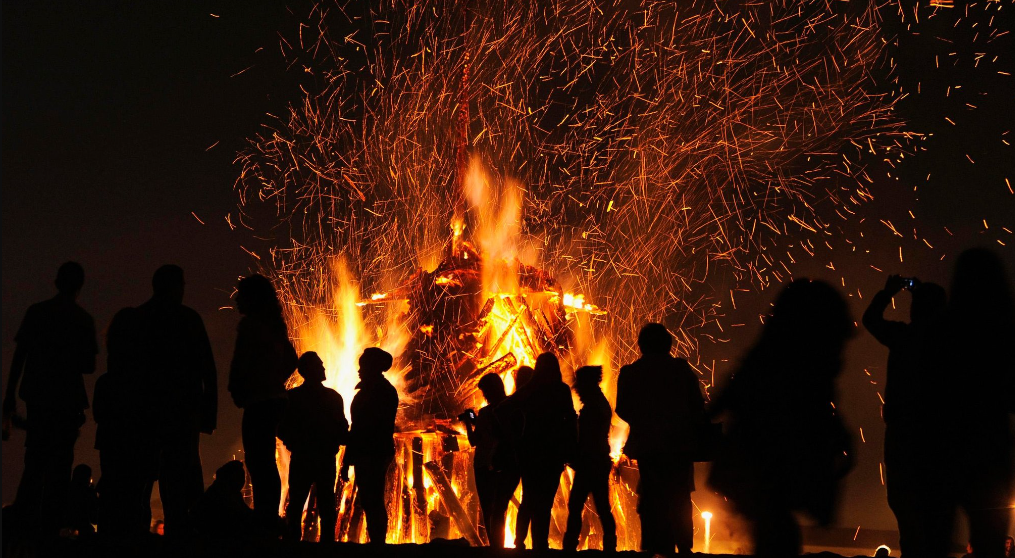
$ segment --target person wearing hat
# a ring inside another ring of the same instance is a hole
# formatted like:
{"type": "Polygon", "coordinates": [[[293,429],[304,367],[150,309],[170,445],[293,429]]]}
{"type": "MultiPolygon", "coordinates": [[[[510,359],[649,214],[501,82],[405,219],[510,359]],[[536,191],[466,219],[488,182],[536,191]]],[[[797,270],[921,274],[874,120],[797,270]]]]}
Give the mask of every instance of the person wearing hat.
{"type": "Polygon", "coordinates": [[[394,441],[395,419],[399,401],[397,391],[383,375],[393,364],[393,356],[379,348],[372,347],[365,350],[359,360],[359,371],[360,381],[356,386],[358,391],[352,401],[350,412],[351,424],[346,454],[342,469],[343,480],[347,478],[348,465],[353,466],[360,501],[366,517],[368,535],[372,544],[384,544],[386,535],[388,518],[384,499],[386,474],[394,455],[394,441]]]}

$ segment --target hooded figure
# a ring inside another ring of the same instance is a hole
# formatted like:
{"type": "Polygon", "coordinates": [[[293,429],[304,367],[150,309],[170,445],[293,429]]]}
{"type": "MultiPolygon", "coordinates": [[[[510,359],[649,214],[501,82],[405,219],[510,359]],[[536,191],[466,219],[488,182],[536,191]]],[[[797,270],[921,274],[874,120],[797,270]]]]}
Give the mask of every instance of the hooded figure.
{"type": "Polygon", "coordinates": [[[394,455],[394,442],[395,420],[399,403],[397,391],[383,375],[393,364],[393,357],[382,349],[370,347],[365,350],[359,360],[359,372],[360,380],[351,407],[351,425],[343,473],[349,464],[354,467],[360,502],[366,516],[368,532],[371,544],[385,544],[388,516],[384,499],[386,474],[394,455]]]}

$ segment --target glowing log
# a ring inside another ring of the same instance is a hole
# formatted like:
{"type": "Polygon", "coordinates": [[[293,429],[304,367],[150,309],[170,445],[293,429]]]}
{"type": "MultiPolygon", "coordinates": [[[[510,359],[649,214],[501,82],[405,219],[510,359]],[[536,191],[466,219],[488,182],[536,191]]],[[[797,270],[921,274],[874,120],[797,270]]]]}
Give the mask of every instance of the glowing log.
{"type": "Polygon", "coordinates": [[[437,493],[449,512],[451,518],[468,542],[474,546],[483,546],[484,542],[480,537],[476,528],[455,492],[451,482],[438,462],[432,461],[424,464],[424,469],[433,482],[437,493]]]}

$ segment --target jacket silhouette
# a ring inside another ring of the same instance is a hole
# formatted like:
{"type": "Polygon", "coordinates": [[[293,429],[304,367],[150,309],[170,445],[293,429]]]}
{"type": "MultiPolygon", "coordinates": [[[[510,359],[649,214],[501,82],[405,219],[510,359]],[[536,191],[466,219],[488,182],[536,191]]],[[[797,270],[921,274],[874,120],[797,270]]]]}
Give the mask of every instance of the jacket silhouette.
{"type": "Polygon", "coordinates": [[[854,328],[845,302],[831,285],[801,278],[788,285],[777,298],[771,316],[767,318],[759,341],[749,352],[729,384],[714,403],[713,412],[727,414],[727,440],[711,468],[709,483],[732,502],[738,512],[751,523],[757,556],[782,556],[800,554],[801,539],[793,512],[804,512],[824,526],[832,522],[838,497],[838,483],[852,466],[851,440],[836,410],[835,379],[841,371],[843,349],[854,328]]]}
{"type": "Polygon", "coordinates": [[[29,308],[15,337],[16,346],[12,361],[4,402],[3,417],[4,440],[8,437],[13,417],[17,414],[17,396],[26,402],[27,428],[25,466],[14,503],[15,510],[33,530],[20,535],[55,536],[66,499],[74,458],[74,445],[84,418],[83,412],[89,405],[82,375],[93,373],[98,350],[93,320],[75,301],[84,283],[84,269],[76,262],[66,262],[59,268],[55,283],[59,293],[53,298],[33,305],[29,308]]]}
{"type": "MultiPolygon", "coordinates": [[[[546,352],[537,357],[533,378],[517,392],[517,397],[501,404],[497,415],[503,414],[505,423],[511,424],[521,417],[523,426],[520,436],[515,444],[522,482],[522,504],[529,517],[532,549],[548,549],[550,523],[553,504],[565,463],[574,450],[577,434],[577,423],[569,387],[563,383],[559,362],[555,356],[546,352]]],[[[525,533],[517,533],[516,537],[524,542],[525,533]]]]}
{"type": "Polygon", "coordinates": [[[672,553],[675,545],[683,552],[689,552],[693,544],[693,532],[690,493],[694,490],[693,471],[693,457],[699,429],[706,420],[698,376],[684,359],[670,357],[673,337],[663,325],[651,323],[643,327],[637,340],[642,356],[636,362],[622,367],[618,375],[616,411],[619,417],[628,423],[630,429],[623,453],[637,461],[640,478],[637,490],[639,496],[638,509],[642,533],[641,547],[643,551],[666,554],[672,553]]]}
{"type": "Polygon", "coordinates": [[[946,302],[945,290],[936,284],[917,282],[909,288],[912,294],[910,323],[886,320],[883,315],[893,298],[905,287],[905,280],[896,274],[889,277],[883,290],[875,294],[863,318],[864,327],[883,345],[889,349],[883,415],[886,424],[885,443],[885,480],[889,504],[898,521],[901,550],[904,556],[946,556],[950,549],[951,519],[948,494],[941,494],[946,469],[942,457],[952,451],[942,443],[941,409],[948,405],[944,377],[940,377],[941,368],[928,361],[928,336],[940,321],[946,302]]]}
{"type": "Polygon", "coordinates": [[[611,509],[609,494],[609,477],[613,467],[610,453],[609,436],[613,411],[600,386],[602,379],[602,366],[585,366],[577,370],[574,389],[583,403],[578,418],[578,437],[577,450],[570,463],[575,472],[568,503],[568,520],[563,542],[563,550],[576,550],[579,543],[583,512],[587,498],[591,494],[600,520],[603,538],[603,551],[615,552],[617,543],[616,526],[611,509]]]}
{"type": "Polygon", "coordinates": [[[150,494],[158,474],[158,443],[154,436],[156,421],[149,399],[155,387],[150,376],[146,375],[142,361],[142,343],[136,309],[126,308],[116,313],[107,330],[107,371],[95,383],[92,414],[97,424],[95,449],[99,450],[101,475],[98,488],[100,493],[99,533],[121,538],[140,537],[148,533],[151,520],[150,494]]]}
{"type": "Polygon", "coordinates": [[[498,424],[495,414],[497,407],[507,398],[502,380],[498,374],[488,373],[479,380],[478,388],[488,404],[478,412],[474,423],[467,423],[467,432],[470,443],[475,449],[473,464],[477,490],[487,535],[490,546],[496,548],[504,548],[505,515],[519,479],[510,440],[498,424]]]}
{"type": "Polygon", "coordinates": [[[969,523],[969,540],[978,558],[999,558],[1004,555],[1005,538],[1013,517],[1011,505],[1015,475],[1012,465],[1013,453],[1011,419],[1015,409],[1015,368],[1011,354],[1012,341],[1015,337],[1015,296],[1003,262],[990,250],[977,248],[965,251],[957,257],[948,307],[940,328],[929,345],[934,351],[930,360],[940,365],[953,380],[947,385],[949,406],[941,411],[948,426],[942,433],[952,453],[947,490],[954,495],[953,502],[964,510],[969,523]]]}
{"type": "Polygon", "coordinates": [[[250,473],[255,509],[267,525],[276,522],[281,495],[281,480],[275,459],[278,428],[286,407],[286,383],[297,366],[297,354],[290,341],[275,289],[267,278],[257,274],[241,279],[237,285],[236,302],[238,311],[244,316],[239,323],[236,344],[230,369],[228,388],[236,405],[243,409],[242,438],[247,469],[250,473]]]}
{"type": "Polygon", "coordinates": [[[320,541],[334,541],[337,513],[335,502],[336,468],[336,457],[341,445],[346,442],[348,431],[343,399],[336,391],[323,385],[326,376],[324,365],[316,353],[308,352],[300,356],[298,370],[304,381],[302,385],[289,391],[289,407],[279,429],[279,436],[291,453],[289,468],[289,500],[286,510],[290,539],[299,540],[302,532],[302,514],[312,486],[316,488],[317,511],[321,521],[320,541]]]}
{"type": "Polygon", "coordinates": [[[156,270],[152,280],[153,297],[137,308],[138,329],[141,340],[141,365],[152,389],[146,400],[154,415],[159,464],[158,483],[165,516],[166,535],[176,535],[186,523],[190,509],[203,494],[204,485],[199,446],[201,433],[209,434],[216,428],[217,412],[217,372],[206,330],[199,314],[182,303],[185,289],[183,270],[176,265],[165,265],[156,270]]]}
{"type": "MultiPolygon", "coordinates": [[[[508,450],[502,453],[506,460],[502,470],[503,492],[501,496],[510,502],[519,487],[521,476],[518,458],[517,445],[524,429],[524,415],[521,411],[521,402],[526,393],[523,389],[531,380],[534,374],[534,368],[522,365],[515,372],[515,392],[498,405],[494,412],[497,430],[501,435],[501,441],[508,444],[502,448],[508,450]]],[[[515,536],[514,548],[525,548],[524,541],[528,535],[531,517],[528,506],[522,497],[517,509],[514,532],[515,536]]]]}
{"type": "Polygon", "coordinates": [[[387,471],[394,456],[394,440],[395,420],[399,401],[397,391],[383,375],[393,364],[391,355],[379,348],[369,348],[364,351],[359,360],[360,381],[350,409],[351,425],[345,460],[355,468],[355,481],[359,492],[358,499],[366,517],[368,534],[372,544],[385,544],[388,518],[384,497],[387,471]]]}

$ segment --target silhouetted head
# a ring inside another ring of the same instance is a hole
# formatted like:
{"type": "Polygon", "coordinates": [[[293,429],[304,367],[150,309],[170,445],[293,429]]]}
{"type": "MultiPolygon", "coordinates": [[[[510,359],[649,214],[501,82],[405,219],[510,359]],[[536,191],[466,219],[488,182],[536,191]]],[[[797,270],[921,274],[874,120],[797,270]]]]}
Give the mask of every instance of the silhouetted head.
{"type": "Polygon", "coordinates": [[[588,395],[600,390],[600,384],[603,378],[603,370],[602,366],[582,366],[575,373],[575,380],[573,388],[581,399],[588,395]]]}
{"type": "Polygon", "coordinates": [[[168,264],[162,266],[155,271],[152,280],[153,293],[155,298],[166,301],[182,304],[184,293],[185,282],[183,269],[176,265],[168,264]]]}
{"type": "Polygon", "coordinates": [[[672,347],[673,339],[671,334],[664,325],[657,323],[647,323],[641,330],[638,337],[638,343],[640,351],[644,355],[658,355],[669,354],[672,347]]]}
{"type": "Polygon", "coordinates": [[[534,386],[540,387],[563,382],[559,361],[555,355],[551,353],[543,353],[538,356],[535,364],[533,377],[530,383],[534,386]]]}
{"type": "Polygon", "coordinates": [[[364,350],[359,360],[359,374],[361,379],[368,379],[377,376],[390,369],[393,364],[393,356],[382,349],[375,347],[371,347],[364,350]]]}
{"type": "Polygon", "coordinates": [[[516,391],[530,382],[534,374],[534,369],[531,367],[522,365],[515,372],[515,389],[516,391]]]}
{"type": "Polygon", "coordinates": [[[249,316],[260,316],[276,318],[280,318],[282,314],[281,308],[276,291],[269,279],[259,274],[255,274],[241,279],[237,285],[236,302],[238,313],[249,316]]]}
{"type": "Polygon", "coordinates": [[[216,471],[214,483],[225,492],[230,493],[240,493],[245,485],[246,479],[244,466],[242,462],[237,460],[233,460],[223,465],[216,471]]]}
{"type": "Polygon", "coordinates": [[[316,352],[308,351],[299,357],[297,367],[299,375],[303,378],[304,382],[323,383],[326,378],[325,368],[323,362],[316,352]]]}
{"type": "Polygon", "coordinates": [[[794,360],[807,363],[806,369],[823,370],[837,375],[840,365],[841,353],[846,341],[853,333],[854,324],[850,317],[845,300],[835,288],[824,282],[799,278],[786,287],[777,298],[770,317],[766,320],[760,344],[770,351],[778,353],[777,358],[794,360]]]}
{"type": "Polygon", "coordinates": [[[76,297],[79,293],[84,284],[85,276],[83,267],[77,262],[69,261],[64,263],[59,267],[55,281],[55,285],[59,293],[65,296],[76,297]]]}
{"type": "Polygon", "coordinates": [[[976,312],[987,313],[1010,312],[1013,306],[1011,289],[1003,263],[997,255],[988,249],[974,248],[961,253],[957,259],[952,283],[951,304],[962,312],[976,312]]]}
{"type": "Polygon", "coordinates": [[[890,553],[891,551],[889,547],[885,545],[882,545],[877,548],[873,558],[886,558],[890,557],[890,553]]]}
{"type": "Polygon", "coordinates": [[[78,464],[73,470],[72,475],[71,484],[75,486],[87,487],[91,485],[92,479],[92,471],[91,467],[85,464],[78,464]]]}
{"type": "Polygon", "coordinates": [[[477,386],[487,403],[491,405],[496,405],[506,398],[505,387],[503,381],[499,375],[495,373],[486,373],[480,380],[477,386]]]}
{"type": "Polygon", "coordinates": [[[910,310],[910,321],[913,323],[920,323],[932,319],[946,308],[947,296],[945,289],[936,283],[919,283],[912,288],[912,300],[910,310]]]}

